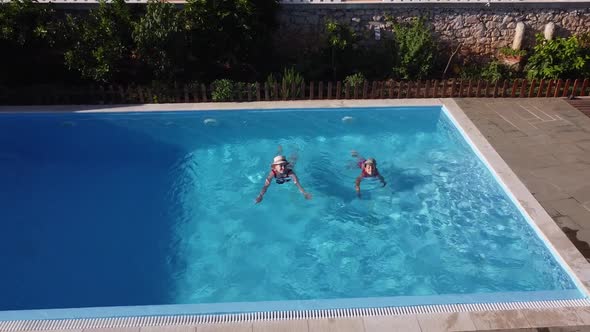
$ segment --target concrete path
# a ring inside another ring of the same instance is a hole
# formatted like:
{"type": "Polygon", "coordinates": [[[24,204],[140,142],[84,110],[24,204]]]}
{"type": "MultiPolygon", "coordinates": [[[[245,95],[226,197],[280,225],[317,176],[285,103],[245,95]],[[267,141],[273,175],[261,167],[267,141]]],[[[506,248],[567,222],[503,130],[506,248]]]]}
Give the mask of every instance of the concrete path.
{"type": "Polygon", "coordinates": [[[465,112],[554,220],[566,234],[586,259],[590,260],[590,119],[562,99],[454,99],[465,112]]]}

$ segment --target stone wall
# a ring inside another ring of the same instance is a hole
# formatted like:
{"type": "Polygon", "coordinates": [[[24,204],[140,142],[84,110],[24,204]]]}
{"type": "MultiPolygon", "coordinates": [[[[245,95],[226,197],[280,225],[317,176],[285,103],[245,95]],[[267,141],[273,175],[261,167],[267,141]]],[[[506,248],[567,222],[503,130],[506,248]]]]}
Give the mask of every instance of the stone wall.
{"type": "Polygon", "coordinates": [[[531,48],[534,44],[535,34],[543,32],[545,25],[549,22],[554,22],[556,36],[565,36],[590,31],[590,2],[584,3],[492,3],[488,5],[484,3],[456,4],[424,3],[407,4],[387,3],[356,4],[352,3],[328,4],[282,4],[279,16],[279,29],[275,36],[278,47],[284,54],[316,49],[321,45],[324,32],[324,22],[329,19],[348,24],[362,37],[363,42],[368,44],[379,43],[374,36],[377,29],[381,35],[381,40],[386,39],[391,33],[391,26],[385,22],[385,16],[391,16],[400,21],[416,17],[424,17],[433,30],[442,51],[450,54],[450,50],[462,44],[458,57],[488,57],[496,53],[500,47],[512,45],[517,22],[523,22],[525,26],[523,48],[531,48]]]}

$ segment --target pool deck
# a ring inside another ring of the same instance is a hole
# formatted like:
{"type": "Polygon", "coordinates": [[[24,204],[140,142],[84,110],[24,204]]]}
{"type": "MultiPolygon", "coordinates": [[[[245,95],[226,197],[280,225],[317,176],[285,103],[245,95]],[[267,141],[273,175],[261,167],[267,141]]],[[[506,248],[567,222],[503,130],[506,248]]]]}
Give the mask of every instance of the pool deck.
{"type": "MultiPolygon", "coordinates": [[[[590,285],[590,153],[590,119],[562,99],[449,99],[346,101],[263,103],[236,104],[146,105],[143,110],[189,109],[310,107],[444,105],[462,126],[467,122],[466,132],[506,186],[510,188],[523,209],[530,215],[543,235],[578,278],[578,282],[588,289],[590,285]]],[[[356,332],[381,331],[425,332],[430,331],[522,331],[557,332],[590,331],[590,306],[573,306],[557,308],[539,308],[407,314],[398,315],[341,317],[337,318],[252,321],[232,323],[162,326],[69,329],[63,331],[108,332],[114,331],[135,332],[161,332],[248,331],[252,332],[271,331],[311,332],[328,331],[356,332]]],[[[116,111],[137,110],[137,106],[108,107],[99,107],[104,111],[116,111]]],[[[72,111],[72,107],[46,107],[46,111],[72,111]]],[[[97,107],[78,107],[78,110],[97,111],[97,107]]],[[[39,107],[20,109],[39,111],[39,107]]],[[[0,106],[0,112],[8,110],[0,106]]]]}

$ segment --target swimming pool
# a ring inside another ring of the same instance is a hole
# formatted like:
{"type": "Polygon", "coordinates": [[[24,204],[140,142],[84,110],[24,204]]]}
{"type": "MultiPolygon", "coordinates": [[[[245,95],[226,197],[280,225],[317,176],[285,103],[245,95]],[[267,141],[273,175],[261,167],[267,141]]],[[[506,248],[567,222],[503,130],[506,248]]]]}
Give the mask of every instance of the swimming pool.
{"type": "Polygon", "coordinates": [[[1,263],[8,268],[0,288],[5,300],[0,299],[0,310],[11,310],[176,304],[201,304],[187,308],[195,312],[225,312],[306,308],[331,308],[523,300],[575,299],[584,297],[450,120],[441,107],[412,108],[331,109],[91,114],[2,114],[0,137],[2,196],[2,218],[5,228],[1,263]],[[287,155],[299,155],[295,169],[303,186],[314,196],[307,202],[291,184],[272,184],[261,205],[253,204],[279,144],[287,155]],[[363,181],[361,200],[355,196],[353,181],[360,172],[350,154],[351,149],[378,160],[378,167],[388,183],[386,187],[363,181]]]}

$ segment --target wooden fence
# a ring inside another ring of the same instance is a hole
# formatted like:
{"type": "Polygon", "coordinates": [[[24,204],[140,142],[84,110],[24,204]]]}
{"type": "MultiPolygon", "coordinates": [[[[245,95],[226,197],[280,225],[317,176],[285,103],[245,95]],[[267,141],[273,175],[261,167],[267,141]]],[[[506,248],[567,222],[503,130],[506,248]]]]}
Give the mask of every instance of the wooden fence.
{"type": "Polygon", "coordinates": [[[214,92],[211,85],[195,84],[182,86],[176,85],[169,87],[145,87],[133,85],[125,86],[95,86],[66,88],[44,87],[37,87],[15,90],[0,90],[0,105],[47,105],[80,104],[133,104],[156,103],[191,103],[219,101],[245,102],[250,101],[303,100],[339,99],[390,99],[413,98],[465,98],[469,97],[482,98],[513,98],[590,96],[590,79],[560,80],[527,80],[523,79],[495,81],[461,80],[451,79],[449,80],[403,81],[366,81],[360,86],[350,86],[342,82],[304,82],[299,85],[247,83],[236,84],[231,95],[223,97],[214,92]]]}

